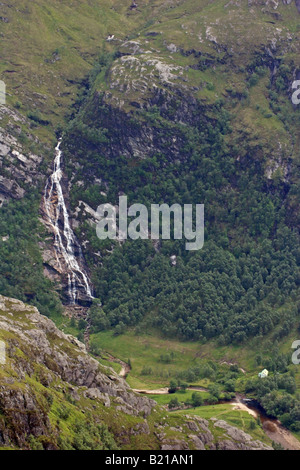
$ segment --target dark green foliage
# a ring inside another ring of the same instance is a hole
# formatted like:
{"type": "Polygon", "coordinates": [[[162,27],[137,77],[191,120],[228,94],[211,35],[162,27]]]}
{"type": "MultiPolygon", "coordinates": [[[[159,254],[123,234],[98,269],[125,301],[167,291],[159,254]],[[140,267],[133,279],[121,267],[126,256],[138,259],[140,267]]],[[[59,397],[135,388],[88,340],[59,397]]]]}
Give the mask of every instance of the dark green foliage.
{"type": "Polygon", "coordinates": [[[174,355],[172,352],[171,354],[167,353],[168,354],[164,354],[160,356],[159,361],[160,362],[167,364],[169,364],[173,361],[174,357],[174,355]]]}
{"type": "Polygon", "coordinates": [[[80,331],[77,336],[77,337],[79,341],[84,342],[84,332],[82,331],[80,331]]]}
{"type": "Polygon", "coordinates": [[[42,118],[39,112],[31,112],[31,111],[27,113],[27,117],[36,123],[39,124],[46,126],[48,126],[50,123],[51,122],[42,118]]]}
{"type": "Polygon", "coordinates": [[[141,372],[141,375],[147,376],[152,375],[152,371],[153,372],[151,367],[149,366],[144,366],[141,372]]]}
{"type": "Polygon", "coordinates": [[[179,384],[180,388],[182,391],[186,391],[186,390],[188,387],[188,383],[184,382],[180,382],[179,384]]]}
{"type": "Polygon", "coordinates": [[[249,429],[251,430],[255,430],[257,426],[257,425],[256,421],[252,420],[251,420],[249,424],[249,429]]]}
{"type": "Polygon", "coordinates": [[[0,293],[4,295],[22,300],[36,306],[43,315],[50,316],[61,312],[61,305],[57,295],[54,291],[52,283],[44,277],[42,259],[38,246],[38,241],[40,240],[44,230],[38,219],[39,201],[39,196],[33,192],[32,194],[19,201],[12,201],[8,204],[3,206],[0,211],[0,293]]]}
{"type": "Polygon", "coordinates": [[[90,417],[90,421],[76,421],[74,427],[74,438],[63,438],[60,436],[58,440],[59,448],[62,450],[116,450],[118,449],[113,436],[108,429],[106,425],[102,424],[95,424],[91,415],[90,417]]]}
{"type": "Polygon", "coordinates": [[[77,423],[75,426],[75,431],[76,435],[74,439],[73,446],[75,450],[116,450],[117,448],[116,444],[112,435],[108,430],[105,425],[96,425],[89,423],[77,423]]]}
{"type": "Polygon", "coordinates": [[[184,371],[179,372],[176,376],[180,383],[183,382],[193,383],[200,379],[208,378],[215,382],[222,378],[227,380],[237,376],[239,373],[229,373],[225,376],[223,371],[220,373],[218,365],[217,365],[210,361],[204,364],[202,360],[200,363],[193,366],[184,371]]]}
{"type": "Polygon", "coordinates": [[[176,335],[186,339],[207,339],[222,335],[223,343],[241,342],[252,336],[263,335],[272,331],[281,321],[281,326],[276,335],[279,339],[288,334],[295,323],[298,314],[295,308],[284,309],[279,313],[277,309],[289,298],[296,295],[298,278],[297,253],[296,237],[288,229],[278,233],[272,242],[265,241],[259,247],[253,243],[249,251],[238,256],[234,256],[210,240],[200,252],[187,256],[178,257],[176,268],[172,267],[167,257],[162,253],[156,254],[150,244],[141,242],[129,243],[122,248],[116,247],[113,253],[97,271],[98,276],[94,278],[96,287],[104,306],[98,313],[93,324],[98,330],[117,325],[121,320],[124,325],[135,325],[150,311],[152,326],[157,326],[165,335],[172,336],[176,335]]]}
{"type": "Polygon", "coordinates": [[[220,396],[220,389],[218,385],[216,384],[212,384],[209,386],[209,390],[210,396],[209,398],[211,402],[217,402],[219,400],[220,396]]]}
{"type": "Polygon", "coordinates": [[[63,404],[57,410],[59,418],[65,421],[66,420],[67,420],[70,415],[70,409],[63,404]]]}
{"type": "MultiPolygon", "coordinates": [[[[296,309],[284,306],[294,302],[299,292],[299,234],[293,227],[298,217],[296,200],[300,198],[296,164],[292,170],[291,183],[266,179],[264,172],[270,150],[261,143],[254,147],[248,144],[247,139],[225,138],[232,133],[230,112],[222,99],[207,108],[200,103],[191,102],[189,114],[183,126],[178,117],[182,97],[172,97],[143,109],[138,109],[130,115],[112,113],[99,94],[95,100],[93,84],[83,103],[80,112],[71,123],[64,141],[65,160],[68,171],[73,171],[74,162],[82,164],[77,171],[70,198],[74,207],[81,198],[95,209],[103,202],[118,203],[118,195],[121,190],[129,197],[129,204],[136,202],[143,203],[148,207],[152,203],[205,204],[205,246],[200,252],[186,252],[185,241],[162,241],[157,252],[150,241],[129,241],[120,246],[115,244],[112,255],[105,251],[111,248],[112,242],[98,240],[95,231],[85,222],[84,215],[80,215],[79,238],[88,236],[90,242],[85,252],[91,271],[96,295],[102,302],[101,307],[92,307],[91,314],[93,332],[114,327],[119,335],[126,327],[138,325],[146,318],[147,326],[156,326],[165,336],[204,341],[217,338],[220,345],[243,342],[254,336],[262,336],[274,331],[274,339],[280,339],[287,335],[298,320],[296,309]],[[150,127],[157,142],[157,148],[151,155],[141,159],[125,157],[117,146],[123,132],[140,139],[140,132],[145,132],[150,127]],[[180,157],[175,157],[170,148],[174,135],[180,149],[180,157]],[[171,266],[170,255],[177,255],[177,266],[171,266]],[[105,183],[91,184],[95,177],[105,183]],[[101,251],[101,262],[93,254],[101,251]],[[108,154],[111,145],[115,149],[113,155],[108,154]]],[[[257,53],[249,67],[249,78],[252,85],[266,75],[271,65],[257,53]]],[[[290,80],[290,70],[282,63],[276,77],[285,81],[290,80]]],[[[94,80],[100,80],[110,60],[104,60],[100,74],[94,73],[94,80]]],[[[276,84],[270,83],[270,99],[276,98],[276,84]]]]}
{"type": "Polygon", "coordinates": [[[44,448],[42,444],[37,438],[32,435],[30,435],[28,439],[28,440],[30,447],[31,450],[44,450],[44,448]]]}
{"type": "Polygon", "coordinates": [[[264,408],[266,412],[269,416],[277,417],[282,423],[285,426],[296,432],[300,431],[300,401],[298,397],[293,396],[296,391],[296,383],[294,377],[288,373],[282,374],[277,373],[275,375],[267,378],[248,381],[246,385],[246,392],[254,393],[258,400],[264,408]]]}
{"type": "Polygon", "coordinates": [[[180,403],[177,397],[175,397],[171,399],[168,405],[168,408],[171,409],[178,408],[180,407],[180,403]]]}
{"type": "Polygon", "coordinates": [[[200,393],[195,392],[192,394],[191,403],[193,407],[198,407],[203,405],[203,399],[200,393]]]}
{"type": "Polygon", "coordinates": [[[177,381],[173,379],[170,382],[169,389],[169,393],[173,393],[176,392],[178,385],[177,381]]]}
{"type": "Polygon", "coordinates": [[[87,324],[88,324],[86,320],[82,319],[81,318],[78,322],[78,326],[79,330],[85,330],[87,326],[87,324]]]}

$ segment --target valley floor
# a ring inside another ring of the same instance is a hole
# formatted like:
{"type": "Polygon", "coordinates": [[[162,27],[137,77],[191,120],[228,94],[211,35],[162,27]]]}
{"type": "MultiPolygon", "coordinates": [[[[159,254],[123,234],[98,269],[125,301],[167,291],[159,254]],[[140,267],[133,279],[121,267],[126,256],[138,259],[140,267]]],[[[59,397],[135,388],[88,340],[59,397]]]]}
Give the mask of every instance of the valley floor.
{"type": "MultiPolygon", "coordinates": [[[[278,420],[260,416],[259,411],[249,406],[240,399],[246,381],[256,376],[262,368],[255,363],[256,349],[242,347],[216,347],[211,344],[202,344],[191,342],[181,342],[163,339],[154,331],[146,335],[136,335],[131,331],[116,337],[111,330],[92,336],[91,345],[101,345],[101,360],[109,359],[110,363],[113,367],[121,365],[120,375],[126,378],[128,383],[135,392],[148,396],[167,408],[171,399],[176,397],[182,404],[191,399],[193,392],[200,393],[204,401],[204,405],[194,408],[182,405],[184,409],[180,410],[176,409],[172,413],[184,413],[195,414],[204,418],[211,418],[222,419],[246,432],[252,432],[256,438],[268,442],[272,441],[288,450],[300,450],[300,435],[291,432],[283,427],[278,420]],[[239,371],[239,377],[236,384],[236,398],[226,402],[222,401],[223,394],[220,395],[220,404],[208,405],[209,391],[212,381],[207,378],[199,379],[192,383],[184,390],[179,390],[173,394],[168,393],[170,380],[175,377],[177,373],[197,364],[209,362],[211,360],[217,361],[224,376],[230,367],[236,365],[239,371]],[[164,364],[162,359],[173,352],[172,358],[169,363],[164,364]]],[[[287,339],[283,346],[283,350],[287,348],[291,339],[287,339]]],[[[298,381],[298,373],[295,377],[298,381]]]]}

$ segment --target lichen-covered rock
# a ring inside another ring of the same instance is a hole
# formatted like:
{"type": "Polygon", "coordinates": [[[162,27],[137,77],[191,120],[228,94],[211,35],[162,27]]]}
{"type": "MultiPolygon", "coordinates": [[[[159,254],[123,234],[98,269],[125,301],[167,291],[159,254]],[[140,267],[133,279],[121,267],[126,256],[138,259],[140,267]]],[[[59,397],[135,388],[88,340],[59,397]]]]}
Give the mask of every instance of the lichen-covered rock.
{"type": "Polygon", "coordinates": [[[251,436],[243,431],[232,426],[223,420],[218,420],[214,422],[214,426],[220,428],[225,429],[226,433],[232,440],[226,440],[218,442],[218,448],[222,450],[234,450],[238,449],[243,450],[271,450],[271,448],[257,441],[254,441],[251,436]]]}

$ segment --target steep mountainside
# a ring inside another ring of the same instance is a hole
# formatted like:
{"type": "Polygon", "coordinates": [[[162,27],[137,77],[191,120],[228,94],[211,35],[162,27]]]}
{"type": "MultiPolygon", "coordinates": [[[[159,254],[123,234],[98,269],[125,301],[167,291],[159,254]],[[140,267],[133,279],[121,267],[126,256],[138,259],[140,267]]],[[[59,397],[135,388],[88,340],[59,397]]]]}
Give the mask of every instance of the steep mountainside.
{"type": "MultiPolygon", "coordinates": [[[[222,336],[224,342],[238,341],[273,328],[279,321],[277,309],[295,298],[298,282],[297,235],[289,232],[299,225],[299,109],[291,103],[292,82],[299,76],[299,18],[295,2],[246,2],[140,1],[136,8],[129,2],[108,1],[76,2],[76,8],[67,2],[48,5],[42,0],[37,2],[1,4],[3,52],[1,75],[8,87],[7,108],[1,107],[1,190],[1,200],[21,199],[22,203],[14,204],[13,214],[26,212],[28,205],[38,215],[29,198],[34,197],[38,205],[54,156],[54,131],[60,134],[70,121],[62,146],[66,171],[63,181],[66,201],[70,198],[74,227],[81,242],[95,288],[95,294],[106,308],[107,324],[134,324],[148,311],[158,311],[153,324],[161,324],[160,311],[167,308],[157,294],[166,297],[165,291],[173,291],[165,303],[179,305],[183,311],[176,309],[175,317],[182,322],[173,328],[168,320],[163,330],[189,338],[193,330],[196,338],[222,336]],[[103,202],[117,203],[119,193],[127,193],[130,202],[205,203],[206,244],[203,252],[189,257],[181,243],[162,243],[157,257],[151,245],[141,247],[117,249],[110,258],[111,246],[97,240],[93,225],[96,207],[103,202]],[[152,266],[159,274],[158,284],[145,291],[152,266]],[[192,298],[177,299],[177,289],[192,293],[192,298]],[[178,256],[177,269],[170,270],[169,256],[178,256]],[[204,279],[196,286],[190,286],[201,270],[204,279]],[[22,26],[22,50],[15,47],[22,26]],[[137,283],[142,285],[135,298],[130,295],[137,283]],[[217,253],[215,261],[206,262],[206,255],[217,253]],[[201,305],[187,306],[201,296],[201,305]],[[262,253],[267,253],[271,260],[261,262],[262,253]],[[125,272],[123,280],[114,266],[125,272]],[[136,251],[135,259],[125,251],[136,251]],[[231,311],[236,326],[232,328],[231,311]],[[164,289],[165,278],[170,281],[164,289]]],[[[36,238],[33,248],[32,228],[21,222],[17,230],[13,225],[9,239],[6,225],[0,230],[6,244],[2,248],[1,292],[32,302],[49,315],[49,301],[55,310],[59,310],[56,296],[49,297],[49,282],[41,280],[42,260],[34,248],[38,242],[44,253],[45,273],[62,293],[64,301],[68,299],[66,276],[61,277],[51,245],[36,223],[33,232],[36,238]],[[22,233],[28,265],[39,266],[39,279],[31,279],[32,290],[28,287],[27,276],[17,276],[24,268],[15,253],[18,248],[14,242],[19,229],[22,233]],[[11,257],[17,266],[11,267],[11,257]]],[[[9,218],[9,209],[4,209],[3,217],[9,218]]],[[[171,311],[167,316],[175,323],[171,311]]]]}
{"type": "Polygon", "coordinates": [[[125,382],[113,370],[101,365],[87,354],[85,346],[75,338],[64,334],[56,328],[52,321],[40,315],[36,308],[28,306],[17,300],[0,296],[0,340],[6,344],[5,365],[1,355],[0,380],[0,448],[43,449],[74,449],[81,450],[104,449],[234,449],[269,449],[271,448],[223,421],[210,421],[198,418],[185,416],[170,417],[151,400],[134,394],[125,382]]]}
{"type": "MultiPolygon", "coordinates": [[[[78,235],[82,241],[97,295],[101,300],[104,309],[94,314],[100,328],[119,325],[134,325],[144,319],[170,336],[177,335],[186,339],[208,339],[219,336],[221,343],[244,342],[247,338],[269,333],[280,323],[286,325],[279,335],[287,335],[296,319],[297,309],[289,305],[299,293],[299,110],[291,104],[291,86],[299,71],[297,22],[299,18],[294,4],[231,2],[227,4],[185,1],[173,6],[125,42],[116,36],[109,42],[114,44],[115,52],[103,54],[93,73],[89,88],[63,139],[66,167],[71,184],[70,199],[78,235]],[[122,247],[115,246],[112,256],[110,243],[97,241],[94,228],[96,207],[103,202],[118,204],[119,194],[127,194],[130,203],[205,203],[206,244],[200,253],[186,252],[184,242],[163,242],[154,247],[151,243],[129,242],[122,247]],[[177,256],[176,267],[169,261],[171,256],[177,256]]],[[[141,4],[135,15],[142,14],[141,4]]]]}
{"type": "MultiPolygon", "coordinates": [[[[293,432],[300,432],[299,375],[290,359],[290,347],[300,330],[299,306],[300,266],[299,230],[300,214],[300,106],[292,103],[293,82],[300,79],[300,0],[93,0],[35,1],[13,0],[0,3],[0,77],[7,85],[6,105],[0,105],[0,294],[30,304],[31,308],[3,298],[3,338],[7,331],[9,362],[0,370],[3,375],[0,434],[4,446],[58,448],[80,448],[87,439],[87,447],[168,448],[170,436],[180,440],[177,446],[214,447],[216,437],[189,437],[181,414],[172,417],[184,431],[184,444],[172,425],[166,430],[161,429],[165,412],[152,410],[153,403],[132,393],[123,381],[88,357],[81,346],[57,331],[51,321],[39,315],[34,308],[60,325],[64,324],[82,340],[97,345],[105,335],[137,337],[145,332],[168,341],[188,341],[203,348],[205,360],[214,359],[212,350],[226,367],[227,391],[234,393],[236,389],[258,399],[272,415],[279,417],[293,432]],[[205,204],[205,241],[203,250],[187,252],[184,240],[101,241],[96,237],[97,207],[104,202],[117,206],[120,195],[128,195],[128,204],[205,204]],[[251,355],[251,377],[227,360],[227,349],[251,355]],[[271,376],[263,382],[257,381],[257,367],[267,364],[271,376]],[[90,418],[96,425],[87,436],[86,423],[90,418]],[[73,423],[80,432],[82,442],[77,443],[73,423]],[[76,316],[76,320],[62,318],[63,311],[76,316]],[[30,337],[37,349],[28,348],[30,337]],[[18,308],[25,309],[16,322],[18,308]],[[147,431],[135,434],[135,426],[147,431]]],[[[167,387],[168,381],[199,377],[199,362],[204,358],[197,350],[193,362],[175,372],[164,370],[163,383],[154,362],[138,369],[140,376],[152,374],[154,382],[167,387]]],[[[210,363],[202,375],[211,385],[218,379],[221,388],[226,380],[210,363]]],[[[214,422],[201,423],[212,431],[214,422]]],[[[214,388],[211,399],[219,400],[214,388]]],[[[128,360],[127,350],[121,360],[128,360]]]]}

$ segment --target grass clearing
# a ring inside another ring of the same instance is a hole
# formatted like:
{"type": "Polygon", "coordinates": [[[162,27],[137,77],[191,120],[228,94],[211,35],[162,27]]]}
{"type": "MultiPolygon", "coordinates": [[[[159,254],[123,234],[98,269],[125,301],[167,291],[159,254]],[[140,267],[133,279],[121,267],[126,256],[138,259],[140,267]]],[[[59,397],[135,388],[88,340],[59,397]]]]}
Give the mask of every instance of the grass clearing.
{"type": "MultiPolygon", "coordinates": [[[[262,367],[255,364],[256,351],[242,346],[230,346],[218,347],[213,343],[202,344],[194,342],[183,342],[163,338],[155,331],[150,331],[146,334],[137,336],[133,329],[117,337],[112,330],[91,335],[91,344],[95,344],[100,349],[125,362],[130,360],[132,368],[127,378],[129,385],[136,389],[155,389],[168,386],[171,379],[175,377],[178,372],[186,370],[200,363],[204,363],[211,360],[218,363],[225,373],[232,364],[236,364],[244,370],[246,374],[241,374],[240,379],[241,383],[260,371],[262,367]],[[172,358],[168,364],[162,361],[163,356],[172,354],[172,358]],[[151,369],[151,373],[143,373],[149,369],[151,369]]],[[[211,382],[207,377],[188,384],[207,388],[211,382]]]]}

